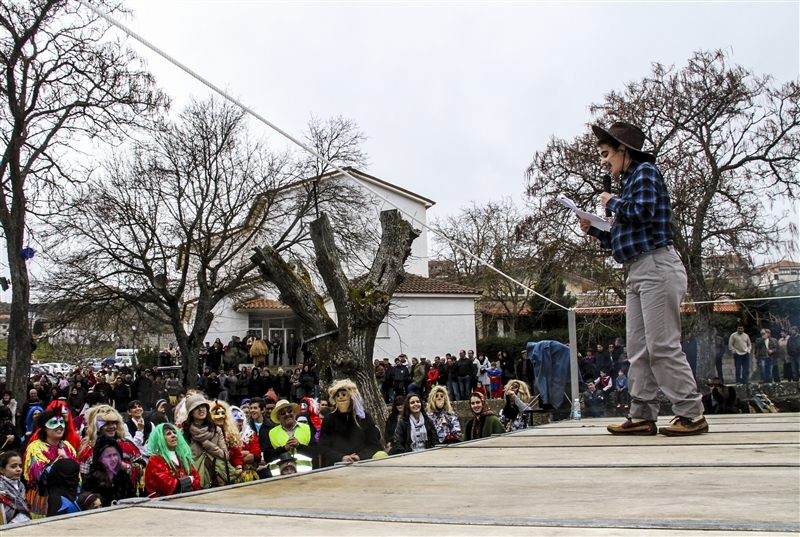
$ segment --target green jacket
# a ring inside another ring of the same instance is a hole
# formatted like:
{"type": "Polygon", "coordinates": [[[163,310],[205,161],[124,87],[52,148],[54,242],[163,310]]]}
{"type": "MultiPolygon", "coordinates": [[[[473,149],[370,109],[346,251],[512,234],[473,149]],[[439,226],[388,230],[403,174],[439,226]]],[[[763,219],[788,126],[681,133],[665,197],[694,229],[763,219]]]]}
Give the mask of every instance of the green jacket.
{"type": "Polygon", "coordinates": [[[481,435],[478,437],[472,437],[472,429],[473,423],[476,418],[472,418],[463,429],[462,440],[470,440],[478,438],[487,438],[495,434],[502,434],[506,432],[505,428],[500,421],[495,415],[489,415],[484,418],[483,424],[481,430],[481,435]]]}

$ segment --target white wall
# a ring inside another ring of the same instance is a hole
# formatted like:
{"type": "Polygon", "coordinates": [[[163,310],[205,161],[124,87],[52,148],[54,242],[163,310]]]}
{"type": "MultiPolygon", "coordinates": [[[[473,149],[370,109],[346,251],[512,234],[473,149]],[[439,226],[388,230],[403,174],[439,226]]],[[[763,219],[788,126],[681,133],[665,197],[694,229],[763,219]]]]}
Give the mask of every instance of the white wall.
{"type": "Polygon", "coordinates": [[[234,306],[238,301],[227,298],[220,301],[213,309],[214,316],[207,335],[203,340],[213,343],[218,336],[223,344],[227,345],[233,334],[242,337],[247,333],[249,321],[249,315],[247,310],[235,311],[234,306]]]}
{"type": "Polygon", "coordinates": [[[455,354],[461,349],[475,349],[476,341],[474,297],[439,295],[394,295],[390,309],[388,338],[377,338],[375,346],[374,357],[382,360],[383,356],[393,358],[403,352],[410,357],[424,355],[430,359],[438,355],[443,357],[448,352],[455,354]]]}

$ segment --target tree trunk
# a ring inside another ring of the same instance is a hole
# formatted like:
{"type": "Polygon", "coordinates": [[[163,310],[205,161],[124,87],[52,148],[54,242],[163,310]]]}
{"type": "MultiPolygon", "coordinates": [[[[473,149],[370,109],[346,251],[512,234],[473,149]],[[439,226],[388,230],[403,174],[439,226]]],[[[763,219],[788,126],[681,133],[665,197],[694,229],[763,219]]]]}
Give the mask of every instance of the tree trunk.
{"type": "Polygon", "coordinates": [[[21,254],[22,232],[15,235],[9,233],[6,227],[7,252],[11,277],[11,284],[12,296],[8,334],[8,346],[7,357],[8,369],[7,374],[8,388],[20,405],[27,399],[27,388],[29,383],[32,354],[32,344],[29,314],[29,304],[30,286],[26,263],[21,254]]]}
{"type": "Polygon", "coordinates": [[[357,386],[365,406],[382,432],[387,414],[386,407],[374,377],[373,360],[374,344],[378,328],[388,312],[390,300],[397,287],[405,277],[404,264],[411,251],[411,244],[420,233],[402,219],[396,210],[381,212],[382,238],[375,259],[369,273],[353,282],[348,280],[342,268],[329,219],[325,213],[310,224],[311,238],[315,248],[317,266],[335,307],[338,322],[334,324],[324,307],[324,298],[312,287],[310,278],[303,274],[299,275],[271,248],[256,248],[252,260],[258,264],[264,278],[277,286],[280,291],[279,300],[290,306],[303,322],[303,337],[307,339],[336,330],[330,337],[314,340],[321,374],[330,365],[333,379],[351,379],[357,386]]]}

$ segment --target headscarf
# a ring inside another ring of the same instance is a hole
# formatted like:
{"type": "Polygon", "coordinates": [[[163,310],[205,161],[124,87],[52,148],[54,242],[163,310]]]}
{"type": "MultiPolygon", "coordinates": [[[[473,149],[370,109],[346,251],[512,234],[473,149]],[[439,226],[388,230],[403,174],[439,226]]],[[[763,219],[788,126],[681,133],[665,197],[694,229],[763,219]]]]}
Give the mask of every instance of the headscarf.
{"type": "Polygon", "coordinates": [[[469,399],[470,400],[474,397],[479,397],[482,403],[482,408],[479,415],[475,416],[473,411],[472,428],[472,438],[480,438],[482,431],[482,424],[485,418],[490,415],[494,415],[494,412],[489,407],[485,395],[479,392],[472,392],[469,399]]]}

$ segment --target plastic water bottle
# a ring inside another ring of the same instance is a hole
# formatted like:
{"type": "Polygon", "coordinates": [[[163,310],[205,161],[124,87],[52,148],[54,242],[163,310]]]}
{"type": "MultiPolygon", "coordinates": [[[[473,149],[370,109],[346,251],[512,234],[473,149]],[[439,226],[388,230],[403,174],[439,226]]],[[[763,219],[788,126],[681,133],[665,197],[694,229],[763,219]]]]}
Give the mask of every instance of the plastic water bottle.
{"type": "Polygon", "coordinates": [[[581,410],[579,397],[574,399],[573,408],[573,418],[576,422],[581,420],[581,410]]]}

